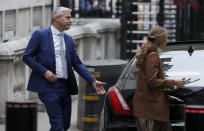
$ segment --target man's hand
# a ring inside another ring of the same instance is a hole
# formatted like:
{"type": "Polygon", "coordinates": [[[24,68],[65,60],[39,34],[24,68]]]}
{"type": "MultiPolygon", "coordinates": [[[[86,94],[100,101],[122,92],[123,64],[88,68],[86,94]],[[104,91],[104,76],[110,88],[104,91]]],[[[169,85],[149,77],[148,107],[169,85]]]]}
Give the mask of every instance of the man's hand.
{"type": "Polygon", "coordinates": [[[96,81],[92,83],[92,84],[95,89],[98,95],[99,94],[105,94],[106,92],[104,88],[102,87],[107,84],[105,82],[101,82],[96,80],[96,81]]]}
{"type": "Polygon", "coordinates": [[[55,75],[49,70],[47,70],[44,75],[46,79],[50,82],[54,83],[58,81],[57,80],[56,75],[55,75]]]}

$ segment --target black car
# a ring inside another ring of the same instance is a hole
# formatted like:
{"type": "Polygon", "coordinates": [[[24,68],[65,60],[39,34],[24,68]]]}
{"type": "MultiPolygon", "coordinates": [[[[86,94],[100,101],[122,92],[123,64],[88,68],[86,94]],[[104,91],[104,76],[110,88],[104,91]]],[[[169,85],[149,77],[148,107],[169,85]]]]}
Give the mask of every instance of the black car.
{"type": "MultiPolygon", "coordinates": [[[[194,121],[193,117],[189,116],[190,123],[187,120],[187,115],[193,113],[197,116],[203,116],[200,119],[204,120],[204,115],[203,117],[204,112],[204,94],[204,41],[189,41],[187,42],[177,42],[169,43],[165,50],[159,53],[163,66],[165,77],[167,79],[178,79],[185,78],[185,88],[164,89],[169,96],[170,108],[170,121],[174,131],[184,131],[184,128],[189,131],[203,131],[204,129],[203,125],[199,124],[199,120],[194,121]],[[194,127],[193,123],[198,125],[202,127],[194,127]],[[192,126],[194,129],[190,129],[192,126]],[[198,128],[198,130],[195,129],[198,128]]],[[[136,61],[136,57],[133,57],[124,69],[121,75],[116,84],[109,89],[104,101],[104,107],[100,119],[100,131],[127,131],[136,130],[136,127],[133,115],[132,114],[132,102],[136,87],[138,70],[135,65],[136,61]]]]}

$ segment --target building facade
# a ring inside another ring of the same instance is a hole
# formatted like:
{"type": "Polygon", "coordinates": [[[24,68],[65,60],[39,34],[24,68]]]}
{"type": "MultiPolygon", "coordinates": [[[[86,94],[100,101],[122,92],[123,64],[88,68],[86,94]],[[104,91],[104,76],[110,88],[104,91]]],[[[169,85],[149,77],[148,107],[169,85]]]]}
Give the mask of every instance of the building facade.
{"type": "Polygon", "coordinates": [[[16,39],[30,35],[30,33],[37,29],[43,28],[48,26],[50,22],[51,12],[52,6],[53,1],[51,0],[4,0],[0,0],[0,44],[7,41],[16,39]]]}

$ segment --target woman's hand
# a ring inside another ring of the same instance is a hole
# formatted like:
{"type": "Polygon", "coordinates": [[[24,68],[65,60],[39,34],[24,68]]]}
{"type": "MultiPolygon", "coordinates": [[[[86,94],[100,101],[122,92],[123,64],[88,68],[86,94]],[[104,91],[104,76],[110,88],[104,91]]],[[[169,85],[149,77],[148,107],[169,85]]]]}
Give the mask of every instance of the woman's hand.
{"type": "Polygon", "coordinates": [[[184,79],[180,79],[182,80],[175,80],[176,86],[179,88],[184,88],[184,79]]]}

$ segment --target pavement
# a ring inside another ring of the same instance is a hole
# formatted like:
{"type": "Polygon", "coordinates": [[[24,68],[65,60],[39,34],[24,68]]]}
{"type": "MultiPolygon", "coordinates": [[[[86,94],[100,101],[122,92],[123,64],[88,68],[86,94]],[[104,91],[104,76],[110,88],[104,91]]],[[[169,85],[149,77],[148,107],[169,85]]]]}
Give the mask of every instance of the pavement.
{"type": "MultiPolygon", "coordinates": [[[[38,112],[37,116],[38,118],[38,130],[36,131],[49,131],[50,127],[50,126],[47,114],[45,113],[47,112],[38,112]]],[[[76,98],[74,98],[72,104],[72,111],[71,122],[71,126],[68,131],[81,131],[83,130],[78,129],[76,125],[77,125],[77,111],[78,99],[76,98]]],[[[5,131],[5,124],[1,124],[0,122],[0,131],[5,131]]]]}

